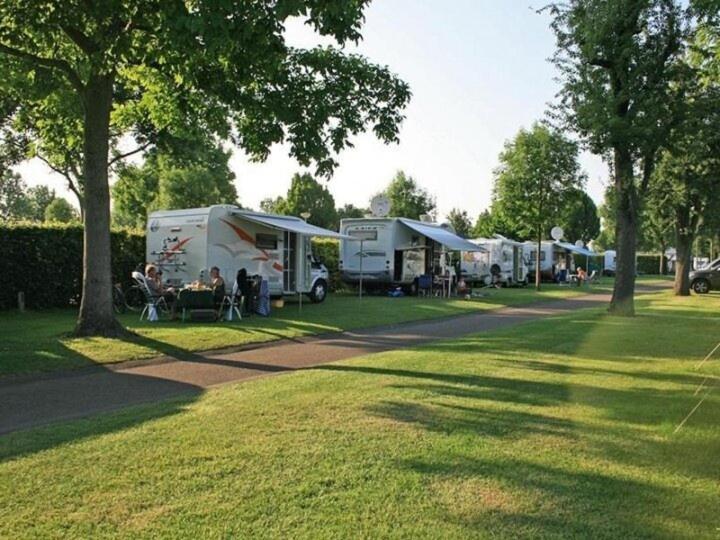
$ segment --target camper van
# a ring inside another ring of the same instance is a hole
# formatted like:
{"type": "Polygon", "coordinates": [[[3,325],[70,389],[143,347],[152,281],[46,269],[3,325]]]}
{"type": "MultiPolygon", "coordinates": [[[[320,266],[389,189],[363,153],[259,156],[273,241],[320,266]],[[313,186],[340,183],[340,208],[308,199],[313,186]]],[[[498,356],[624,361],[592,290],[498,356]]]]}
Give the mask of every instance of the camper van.
{"type": "MultiPolygon", "coordinates": [[[[564,262],[566,262],[567,251],[559,246],[553,241],[541,241],[540,260],[540,264],[541,280],[551,282],[556,280],[556,274],[564,262]]],[[[523,243],[523,250],[528,269],[529,279],[534,279],[535,271],[537,248],[537,242],[533,241],[527,241],[523,243]]]]}
{"type": "Polygon", "coordinates": [[[522,285],[526,285],[528,281],[528,267],[526,262],[522,243],[511,240],[500,235],[495,235],[494,238],[478,238],[470,241],[488,252],[488,261],[492,282],[505,286],[522,285]]]}
{"type": "Polygon", "coordinates": [[[243,210],[231,205],[217,205],[205,208],[153,212],[148,218],[146,260],[158,266],[163,272],[164,279],[171,285],[180,286],[199,280],[207,280],[210,267],[217,266],[226,283],[233,283],[239,269],[245,268],[249,275],[260,275],[267,280],[271,296],[307,294],[313,302],[323,302],[327,293],[328,275],[327,268],[313,257],[310,239],[315,236],[339,238],[338,233],[310,225],[298,217],[273,215],[243,210]]]}
{"type": "Polygon", "coordinates": [[[606,250],[604,254],[604,261],[603,274],[607,276],[614,276],[616,272],[616,262],[617,254],[615,250],[606,250]]]}
{"type": "Polygon", "coordinates": [[[435,223],[404,218],[371,217],[343,219],[340,225],[340,232],[343,236],[340,242],[340,269],[343,282],[355,285],[362,279],[364,287],[377,288],[392,286],[402,286],[413,292],[416,288],[418,278],[423,275],[435,276],[444,274],[448,267],[459,262],[459,254],[464,251],[482,251],[482,249],[454,234],[449,227],[435,223]]]}

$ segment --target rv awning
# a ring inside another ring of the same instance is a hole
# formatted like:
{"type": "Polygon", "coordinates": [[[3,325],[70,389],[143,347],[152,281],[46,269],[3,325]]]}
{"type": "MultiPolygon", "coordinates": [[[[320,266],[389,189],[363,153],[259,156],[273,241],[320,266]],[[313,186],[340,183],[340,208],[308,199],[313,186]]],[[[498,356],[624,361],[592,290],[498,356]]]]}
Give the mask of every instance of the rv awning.
{"type": "Polygon", "coordinates": [[[573,244],[562,242],[555,242],[555,246],[556,245],[574,253],[586,256],[595,256],[599,254],[588,249],[579,247],[573,244]]]}
{"type": "Polygon", "coordinates": [[[444,246],[453,251],[465,251],[472,252],[485,251],[487,250],[456,235],[447,229],[418,222],[411,220],[400,218],[400,220],[404,225],[444,246]]]}
{"type": "Polygon", "coordinates": [[[308,236],[335,238],[339,239],[342,238],[348,239],[349,237],[330,230],[312,225],[299,218],[292,216],[287,216],[271,215],[238,211],[232,213],[232,214],[243,219],[277,229],[296,233],[308,236]]]}

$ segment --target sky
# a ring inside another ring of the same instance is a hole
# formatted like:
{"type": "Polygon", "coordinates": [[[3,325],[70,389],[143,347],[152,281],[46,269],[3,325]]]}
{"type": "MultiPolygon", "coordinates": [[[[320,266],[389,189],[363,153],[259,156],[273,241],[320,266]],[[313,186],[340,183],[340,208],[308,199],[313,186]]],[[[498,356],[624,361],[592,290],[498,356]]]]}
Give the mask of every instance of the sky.
{"type": "MultiPolygon", "coordinates": [[[[555,68],[547,61],[554,51],[554,37],[549,27],[549,16],[535,12],[544,0],[532,4],[527,0],[376,0],[367,8],[362,42],[346,46],[348,52],[360,53],[375,63],[386,65],[410,85],[413,96],[406,110],[398,144],[386,145],[376,140],[371,133],[361,135],[352,140],[355,146],[339,154],[339,166],[327,185],[338,206],[348,203],[367,207],[370,197],[383,189],[398,170],[403,170],[436,197],[440,219],[455,207],[468,211],[473,219],[489,205],[492,192],[492,172],[504,142],[542,117],[558,90],[555,68]]],[[[236,185],[242,206],[257,208],[262,199],[286,194],[293,173],[305,170],[289,157],[286,145],[276,145],[265,163],[252,163],[237,149],[229,163],[236,175],[236,185]]],[[[25,162],[17,168],[29,185],[48,184],[72,201],[61,177],[55,175],[39,161],[25,162]]],[[[587,191],[599,204],[607,177],[607,167],[599,157],[584,153],[580,161],[589,178],[587,191]]],[[[287,25],[287,42],[295,47],[327,43],[299,21],[287,25]]]]}

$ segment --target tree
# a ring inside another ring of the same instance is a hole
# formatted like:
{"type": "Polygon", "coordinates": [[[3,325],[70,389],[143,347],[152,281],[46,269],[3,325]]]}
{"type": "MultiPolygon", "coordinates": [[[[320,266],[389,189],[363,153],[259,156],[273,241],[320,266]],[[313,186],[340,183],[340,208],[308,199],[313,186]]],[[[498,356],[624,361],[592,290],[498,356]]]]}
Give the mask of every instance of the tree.
{"type": "Polygon", "coordinates": [[[464,238],[468,238],[472,228],[472,224],[466,211],[455,208],[453,208],[447,216],[446,221],[452,226],[455,231],[455,233],[464,238]]]}
{"type": "Polygon", "coordinates": [[[537,243],[535,284],[539,291],[541,281],[541,266],[540,261],[541,243],[551,226],[558,222],[565,206],[576,191],[584,186],[585,176],[580,172],[577,144],[544,125],[535,123],[530,130],[521,129],[514,139],[507,142],[500,156],[500,166],[495,170],[494,205],[521,235],[534,238],[537,243]]]}
{"type": "Polygon", "coordinates": [[[494,200],[489,209],[484,210],[478,217],[472,231],[472,235],[476,237],[491,238],[497,234],[510,238],[515,238],[519,236],[519,232],[502,213],[502,210],[494,200]]]}
{"type": "Polygon", "coordinates": [[[337,209],[337,215],[338,221],[348,218],[362,218],[370,212],[368,208],[361,208],[357,207],[352,204],[347,204],[337,209]]]}
{"type": "Polygon", "coordinates": [[[433,215],[436,207],[436,203],[433,197],[424,189],[420,188],[416,182],[412,177],[408,176],[402,171],[398,171],[393,179],[383,193],[387,196],[390,201],[390,216],[397,217],[403,217],[419,220],[421,215],[428,214],[433,215]]]}
{"type": "Polygon", "coordinates": [[[635,260],[637,235],[642,202],[660,149],[665,143],[675,117],[674,107],[678,100],[673,85],[677,75],[677,59],[682,55],[685,32],[683,10],[676,0],[571,0],[548,7],[553,17],[552,27],[558,40],[554,62],[560,73],[562,85],[556,119],[577,132],[592,152],[611,158],[615,195],[617,271],[609,312],[619,315],[634,315],[635,260]]]}
{"type": "Polygon", "coordinates": [[[289,213],[286,209],[286,202],[284,198],[279,196],[274,199],[268,198],[263,199],[260,203],[260,209],[264,212],[271,214],[288,215],[289,213]]]}
{"type": "Polygon", "coordinates": [[[76,335],[116,335],[125,333],[112,314],[108,169],[127,155],[148,149],[161,133],[215,135],[239,145],[256,160],[266,159],[273,144],[288,141],[291,153],[303,165],[316,164],[319,175],[330,175],[336,165],[335,154],[349,145],[349,137],[369,127],[384,142],[396,141],[403,109],[410,97],[408,86],[383,67],[373,65],[360,56],[347,54],[332,46],[301,50],[285,44],[285,20],[300,16],[317,32],[340,43],[359,40],[366,0],[334,2],[299,0],[210,2],[118,1],[111,4],[71,0],[60,5],[39,0],[7,0],[0,7],[0,92],[10,104],[13,131],[32,134],[39,148],[50,149],[48,162],[59,170],[67,167],[80,182],[85,224],[82,298],[76,329],[76,335]],[[123,135],[131,135],[138,147],[122,152],[117,147],[123,135]]]}
{"type": "Polygon", "coordinates": [[[693,245],[705,223],[716,220],[717,209],[720,202],[720,92],[713,90],[702,97],[696,96],[692,99],[688,115],[674,138],[671,148],[664,152],[653,178],[654,187],[665,199],[667,206],[672,212],[670,220],[674,225],[676,256],[674,291],[676,295],[685,296],[689,294],[689,272],[691,268],[693,245]]]}
{"type": "Polygon", "coordinates": [[[600,219],[598,215],[598,210],[592,198],[585,192],[579,189],[570,189],[567,194],[564,204],[559,213],[558,225],[562,227],[566,238],[570,241],[582,240],[585,244],[594,239],[600,234],[600,219]]]}
{"type": "Polygon", "coordinates": [[[113,200],[113,222],[120,226],[144,227],[148,212],[157,209],[173,209],[203,207],[215,204],[237,204],[237,194],[234,184],[235,175],[230,171],[229,164],[230,154],[214,143],[199,141],[182,152],[177,147],[173,151],[153,149],[148,155],[142,166],[126,165],[119,168],[118,179],[112,188],[113,200]]]}
{"type": "Polygon", "coordinates": [[[666,266],[665,256],[667,249],[673,241],[675,229],[675,215],[673,205],[672,188],[661,179],[658,175],[654,174],[649,186],[646,203],[643,209],[641,218],[642,232],[639,242],[641,249],[659,252],[660,259],[658,273],[664,275],[666,266]]]}
{"type": "Polygon", "coordinates": [[[300,216],[304,213],[309,213],[308,223],[325,228],[334,228],[337,223],[337,215],[334,199],[326,187],[321,184],[308,173],[296,174],[292,178],[291,185],[285,198],[277,200],[275,209],[277,213],[300,216]]]}
{"type": "Polygon", "coordinates": [[[44,215],[44,219],[46,222],[69,223],[78,221],[79,217],[77,212],[73,206],[65,199],[60,197],[61,198],[56,198],[46,207],[44,215]]]}
{"type": "Polygon", "coordinates": [[[45,218],[45,213],[50,204],[57,199],[55,191],[44,185],[38,185],[27,190],[26,194],[30,204],[31,214],[30,219],[34,221],[43,221],[45,218]]]}
{"type": "Polygon", "coordinates": [[[6,168],[0,177],[0,217],[5,221],[27,219],[32,210],[30,202],[25,192],[26,186],[20,175],[6,168]]]}

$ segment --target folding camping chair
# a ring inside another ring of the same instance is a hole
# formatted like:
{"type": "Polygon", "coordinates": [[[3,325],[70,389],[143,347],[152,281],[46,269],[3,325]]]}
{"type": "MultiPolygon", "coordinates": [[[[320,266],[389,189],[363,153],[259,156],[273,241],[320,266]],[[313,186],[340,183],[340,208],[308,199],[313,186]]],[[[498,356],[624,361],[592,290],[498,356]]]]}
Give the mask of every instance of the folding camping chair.
{"type": "Polygon", "coordinates": [[[232,321],[233,317],[233,313],[237,315],[238,319],[242,321],[242,313],[244,308],[245,298],[243,291],[244,288],[243,283],[247,281],[247,277],[243,270],[239,270],[235,282],[230,293],[224,296],[218,312],[218,319],[222,316],[223,311],[227,308],[226,320],[232,321]]]}
{"type": "Polygon", "coordinates": [[[170,310],[165,299],[162,295],[154,294],[149,287],[145,276],[141,273],[137,271],[133,271],[131,275],[133,279],[137,284],[143,293],[145,301],[145,304],[140,316],[141,322],[145,316],[148,321],[157,321],[159,318],[159,310],[161,309],[170,310]]]}
{"type": "Polygon", "coordinates": [[[418,276],[418,293],[425,297],[431,295],[432,288],[433,282],[432,276],[425,274],[418,276]]]}
{"type": "Polygon", "coordinates": [[[588,285],[596,283],[599,283],[599,276],[597,270],[592,270],[586,281],[588,285]]]}

